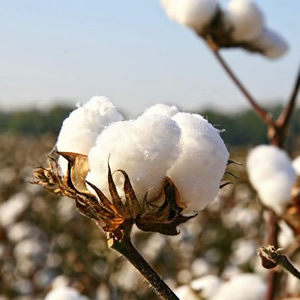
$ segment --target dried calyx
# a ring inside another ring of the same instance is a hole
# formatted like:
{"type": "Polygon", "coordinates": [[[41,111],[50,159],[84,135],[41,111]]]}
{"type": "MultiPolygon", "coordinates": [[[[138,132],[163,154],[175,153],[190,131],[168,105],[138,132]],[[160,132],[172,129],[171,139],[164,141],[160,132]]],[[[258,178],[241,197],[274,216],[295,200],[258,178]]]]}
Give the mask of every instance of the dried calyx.
{"type": "Polygon", "coordinates": [[[70,152],[56,152],[58,156],[64,157],[68,162],[68,168],[64,177],[60,174],[57,162],[57,157],[49,157],[49,163],[48,168],[43,168],[39,167],[34,170],[34,175],[37,180],[34,183],[41,185],[46,189],[54,192],[74,199],[78,210],[81,214],[94,220],[103,230],[107,235],[107,237],[122,240],[125,231],[131,228],[132,224],[136,224],[138,228],[144,231],[158,232],[168,235],[175,235],[179,233],[176,227],[181,224],[196,216],[196,214],[187,217],[181,214],[186,205],[180,201],[179,193],[175,185],[170,178],[166,177],[159,197],[163,201],[159,203],[153,200],[149,201],[146,193],[143,199],[137,199],[131,184],[130,178],[124,170],[116,170],[124,175],[124,186],[123,186],[125,201],[122,200],[118,193],[108,161],[108,170],[107,179],[111,202],[98,187],[86,180],[89,169],[88,164],[88,156],[70,152]],[[95,194],[91,193],[88,186],[95,191],[95,194]]]}

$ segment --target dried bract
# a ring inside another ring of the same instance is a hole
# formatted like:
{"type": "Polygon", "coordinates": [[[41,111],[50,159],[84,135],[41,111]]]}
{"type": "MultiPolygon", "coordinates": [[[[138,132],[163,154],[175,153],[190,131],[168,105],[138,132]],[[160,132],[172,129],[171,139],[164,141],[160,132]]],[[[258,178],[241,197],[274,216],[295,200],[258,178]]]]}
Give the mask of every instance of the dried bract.
{"type": "Polygon", "coordinates": [[[135,223],[140,230],[158,232],[168,235],[175,235],[179,233],[176,227],[181,224],[196,216],[183,216],[181,213],[185,206],[180,200],[179,192],[170,178],[166,177],[159,198],[163,200],[161,205],[155,202],[147,200],[147,192],[143,199],[137,199],[131,184],[130,178],[124,170],[117,170],[124,176],[124,184],[123,189],[125,197],[125,201],[122,200],[118,193],[109,164],[107,178],[111,202],[98,187],[85,180],[89,170],[87,156],[81,154],[69,152],[57,152],[58,155],[64,157],[68,162],[68,166],[67,173],[63,177],[59,172],[56,158],[49,157],[49,164],[48,168],[35,168],[34,175],[37,180],[34,183],[41,185],[46,189],[71,198],[75,200],[76,206],[79,212],[87,217],[92,218],[103,230],[108,236],[121,240],[124,235],[124,231],[129,228],[135,223]],[[91,193],[88,186],[95,191],[95,194],[91,193]]]}

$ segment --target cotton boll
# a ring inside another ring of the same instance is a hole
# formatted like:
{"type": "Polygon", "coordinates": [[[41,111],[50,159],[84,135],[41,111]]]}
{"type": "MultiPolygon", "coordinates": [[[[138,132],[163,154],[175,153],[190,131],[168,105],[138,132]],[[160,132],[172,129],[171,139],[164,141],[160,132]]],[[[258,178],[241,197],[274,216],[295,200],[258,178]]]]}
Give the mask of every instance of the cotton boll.
{"type": "Polygon", "coordinates": [[[215,294],[222,283],[221,279],[214,275],[207,275],[200,278],[196,279],[191,282],[191,286],[193,290],[197,292],[199,294],[205,299],[211,299],[214,294],[215,294]]]}
{"type": "Polygon", "coordinates": [[[163,115],[170,118],[179,112],[176,106],[172,105],[161,104],[157,104],[153,106],[152,106],[145,110],[145,111],[142,116],[156,115],[155,114],[163,115]]]}
{"type": "Polygon", "coordinates": [[[178,113],[172,119],[176,121],[182,132],[181,142],[182,146],[182,153],[167,174],[174,182],[180,193],[181,200],[187,205],[186,212],[197,211],[201,210],[216,197],[219,189],[219,185],[225,170],[229,155],[225,145],[219,134],[219,131],[212,126],[209,122],[199,115],[184,113],[178,113]]]}
{"type": "MultiPolygon", "coordinates": [[[[176,122],[162,115],[151,115],[138,118],[139,119],[135,120],[113,123],[104,130],[98,138],[96,144],[91,150],[89,154],[89,159],[90,171],[86,179],[100,188],[109,197],[107,182],[107,166],[109,155],[110,157],[109,163],[113,172],[119,169],[124,170],[129,176],[135,192],[139,199],[143,198],[146,192],[149,191],[149,198],[153,199],[157,197],[167,172],[167,171],[177,158],[180,152],[180,138],[181,132],[176,122]]],[[[115,172],[114,179],[119,191],[123,191],[123,175],[119,172],[115,172]]]]}
{"type": "Polygon", "coordinates": [[[228,9],[226,13],[226,19],[233,28],[232,35],[233,39],[241,42],[246,41],[250,41],[254,39],[263,31],[264,23],[264,18],[263,14],[256,4],[249,0],[233,0],[229,2],[228,9]]]}
{"type": "Polygon", "coordinates": [[[218,8],[218,0],[162,0],[161,2],[169,18],[181,24],[191,28],[201,33],[206,25],[211,21],[217,12],[218,8]]]}
{"type": "Polygon", "coordinates": [[[29,204],[29,199],[27,195],[22,193],[17,193],[10,198],[6,201],[0,204],[0,225],[7,227],[15,222],[19,217],[27,208],[29,204]]]}
{"type": "Polygon", "coordinates": [[[299,175],[300,177],[300,156],[297,157],[297,158],[293,160],[292,165],[298,177],[299,175]]]}
{"type": "Polygon", "coordinates": [[[296,178],[296,175],[288,155],[282,150],[274,146],[261,145],[253,149],[249,154],[247,160],[247,169],[250,181],[253,186],[257,191],[262,202],[267,206],[273,209],[278,214],[282,214],[291,197],[291,190],[296,178]]]}
{"type": "Polygon", "coordinates": [[[242,300],[264,300],[267,289],[266,285],[263,281],[258,275],[252,274],[240,274],[235,276],[230,280],[222,285],[218,290],[216,294],[212,298],[212,300],[242,300]]]}
{"type": "MultiPolygon", "coordinates": [[[[97,97],[99,96],[93,98],[84,105],[79,107],[70,114],[69,117],[64,120],[57,142],[57,150],[63,152],[73,152],[87,155],[92,146],[94,146],[97,137],[106,126],[113,122],[119,121],[123,119],[122,115],[118,112],[114,105],[105,97],[97,97]]],[[[67,168],[67,162],[64,158],[60,158],[59,162],[64,174],[67,168]]]]}
{"type": "Polygon", "coordinates": [[[278,222],[280,230],[278,237],[278,243],[281,248],[285,248],[289,246],[295,239],[295,236],[293,230],[282,220],[278,222]]]}
{"type": "Polygon", "coordinates": [[[251,42],[251,45],[255,48],[260,49],[264,54],[266,56],[272,59],[278,58],[287,52],[288,48],[289,48],[287,43],[280,35],[275,32],[268,29],[264,29],[260,35],[251,42]]]}
{"type": "Polygon", "coordinates": [[[45,300],[88,300],[88,298],[79,294],[78,291],[70,287],[60,287],[49,292],[46,297],[45,300]]]}
{"type": "Polygon", "coordinates": [[[274,210],[280,216],[284,211],[289,203],[291,198],[291,190],[293,186],[294,178],[283,172],[279,173],[275,174],[268,180],[263,181],[263,186],[258,191],[259,196],[263,203],[267,206],[274,210]]]}
{"type": "Polygon", "coordinates": [[[199,299],[195,292],[187,285],[183,285],[175,289],[174,292],[180,300],[199,300],[199,299]]]}

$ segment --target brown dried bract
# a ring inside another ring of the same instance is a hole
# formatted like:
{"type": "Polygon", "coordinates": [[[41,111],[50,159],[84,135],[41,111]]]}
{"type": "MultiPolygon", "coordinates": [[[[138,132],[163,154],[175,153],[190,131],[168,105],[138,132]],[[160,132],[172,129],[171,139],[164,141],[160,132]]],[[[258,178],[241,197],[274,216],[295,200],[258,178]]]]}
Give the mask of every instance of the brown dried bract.
{"type": "Polygon", "coordinates": [[[54,192],[74,199],[78,210],[82,214],[94,220],[108,235],[118,239],[122,239],[125,230],[130,227],[135,223],[137,227],[144,231],[148,231],[159,232],[168,235],[175,235],[179,233],[176,227],[181,224],[196,216],[183,216],[181,213],[185,206],[180,200],[179,193],[175,185],[170,178],[166,177],[160,196],[163,200],[163,205],[158,205],[147,200],[147,193],[141,202],[137,198],[134,191],[128,174],[123,170],[116,170],[124,175],[124,185],[123,187],[125,199],[121,199],[118,193],[112,174],[111,169],[108,162],[108,183],[109,191],[112,201],[110,201],[99,188],[85,179],[89,170],[87,156],[82,154],[67,152],[57,152],[57,154],[64,157],[68,162],[68,169],[65,176],[60,175],[56,159],[50,156],[48,168],[36,168],[33,174],[37,180],[33,183],[41,185],[46,189],[54,192]],[[88,190],[87,185],[91,187],[95,192],[96,196],[88,190]]]}

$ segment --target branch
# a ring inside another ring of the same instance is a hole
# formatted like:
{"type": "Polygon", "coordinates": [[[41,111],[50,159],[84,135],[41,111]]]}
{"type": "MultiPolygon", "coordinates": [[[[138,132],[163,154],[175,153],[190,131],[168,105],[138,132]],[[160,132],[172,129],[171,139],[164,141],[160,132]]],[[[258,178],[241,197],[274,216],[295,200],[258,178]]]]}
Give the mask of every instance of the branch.
{"type": "Polygon", "coordinates": [[[215,44],[211,39],[207,39],[206,41],[208,46],[214,55],[225,71],[238,88],[246,98],[252,106],[258,115],[262,118],[265,123],[272,127],[274,127],[274,122],[271,115],[262,108],[252,96],[244,86],[233,72],[225,61],[220,54],[218,50],[218,48],[215,44]]]}
{"type": "Polygon", "coordinates": [[[286,107],[280,115],[277,121],[278,126],[284,129],[286,129],[285,128],[289,122],[294,108],[296,103],[297,95],[299,91],[300,87],[300,67],[299,69],[295,84],[291,94],[290,98],[286,107]]]}
{"type": "Polygon", "coordinates": [[[174,293],[166,284],[161,278],[145,260],[131,243],[129,234],[125,235],[124,239],[120,240],[115,239],[111,238],[108,242],[109,246],[120,253],[130,261],[133,265],[145,278],[154,289],[154,290],[162,299],[169,300],[180,300],[174,293]]]}
{"type": "Polygon", "coordinates": [[[284,255],[280,254],[280,249],[277,249],[273,246],[270,246],[266,247],[261,247],[259,253],[262,259],[264,266],[264,262],[270,263],[274,265],[272,266],[275,267],[279,265],[287,271],[293,275],[300,280],[300,273],[293,265],[288,258],[284,255]]]}

